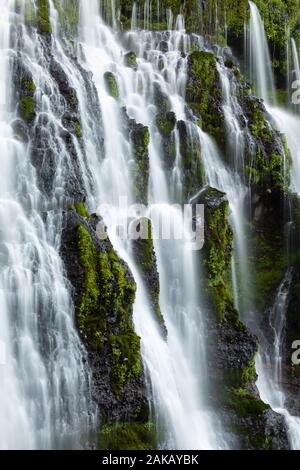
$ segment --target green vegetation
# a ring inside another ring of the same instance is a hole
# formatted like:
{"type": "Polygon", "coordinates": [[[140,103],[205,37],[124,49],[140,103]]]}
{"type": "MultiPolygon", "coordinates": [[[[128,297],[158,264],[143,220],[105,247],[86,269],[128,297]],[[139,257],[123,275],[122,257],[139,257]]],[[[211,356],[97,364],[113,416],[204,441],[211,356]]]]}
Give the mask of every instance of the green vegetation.
{"type": "Polygon", "coordinates": [[[106,84],[107,90],[113,98],[118,99],[119,97],[119,89],[116,77],[115,76],[112,72],[106,72],[104,75],[104,79],[106,84]]]}
{"type": "Polygon", "coordinates": [[[258,398],[257,398],[244,389],[240,388],[238,389],[227,389],[227,402],[235,411],[239,417],[244,418],[251,416],[256,418],[265,411],[269,409],[269,405],[267,405],[258,398]]]}
{"type": "Polygon", "coordinates": [[[270,225],[270,227],[259,227],[251,232],[251,249],[250,266],[253,273],[253,280],[254,284],[251,289],[254,297],[254,302],[259,311],[264,311],[271,303],[275,292],[283,278],[285,270],[287,266],[287,260],[285,256],[285,249],[283,237],[283,232],[276,226],[270,225]]]}
{"type": "Polygon", "coordinates": [[[122,423],[111,425],[106,425],[102,427],[99,436],[99,450],[149,450],[155,448],[156,437],[155,426],[150,422],[146,423],[122,423]]]}
{"type": "Polygon", "coordinates": [[[80,140],[82,139],[82,133],[81,122],[79,120],[75,120],[74,124],[74,128],[76,137],[80,140]]]}
{"type": "Polygon", "coordinates": [[[29,96],[26,96],[20,99],[20,115],[25,121],[29,122],[33,120],[35,116],[35,101],[33,97],[29,96]]]}
{"type": "Polygon", "coordinates": [[[171,133],[174,129],[176,124],[176,118],[175,113],[171,112],[167,112],[166,114],[161,113],[157,115],[156,120],[156,124],[161,134],[165,137],[169,137],[171,133]]]}
{"type": "Polygon", "coordinates": [[[213,302],[217,317],[220,322],[226,317],[234,322],[238,322],[238,315],[233,306],[230,278],[230,268],[233,251],[233,233],[228,221],[228,216],[229,206],[224,194],[213,188],[207,188],[201,193],[198,203],[205,203],[205,242],[203,254],[205,267],[207,272],[207,288],[213,302]]]}
{"type": "MultiPolygon", "coordinates": [[[[78,227],[78,246],[80,263],[84,271],[84,278],[81,296],[77,314],[77,320],[79,329],[85,337],[89,347],[93,350],[102,351],[105,339],[109,339],[112,366],[111,379],[112,388],[116,396],[120,395],[128,380],[142,373],[140,349],[140,339],[134,331],[132,323],[132,307],[134,302],[136,286],[128,269],[110,246],[108,251],[100,250],[86,227],[82,223],[78,227]],[[116,319],[109,326],[107,321],[109,317],[116,319]]],[[[77,209],[84,217],[88,216],[83,205],[79,204],[77,209]]]]}
{"type": "Polygon", "coordinates": [[[77,28],[79,19],[79,5],[78,0],[54,0],[54,5],[57,10],[61,27],[64,33],[72,34],[76,33],[77,28]]]}
{"type": "Polygon", "coordinates": [[[177,124],[180,140],[180,144],[181,166],[183,178],[182,184],[183,188],[183,202],[186,203],[193,194],[198,191],[205,181],[204,167],[201,155],[201,147],[197,133],[189,126],[189,124],[183,121],[179,121],[177,124]]]}
{"type": "Polygon", "coordinates": [[[89,219],[90,217],[90,215],[87,209],[86,208],[85,204],[82,202],[78,202],[80,203],[75,204],[75,209],[78,215],[79,215],[85,218],[89,219]]]}
{"type": "Polygon", "coordinates": [[[148,148],[150,141],[150,135],[148,127],[142,126],[144,125],[134,123],[132,129],[130,133],[130,139],[131,141],[134,159],[134,164],[132,168],[132,174],[133,186],[135,197],[136,202],[148,205],[148,199],[149,171],[149,159],[148,148]]]}
{"type": "Polygon", "coordinates": [[[38,29],[41,34],[49,34],[53,31],[52,30],[50,19],[50,11],[49,0],[37,0],[36,4],[37,6],[37,23],[38,29]]]}
{"type": "Polygon", "coordinates": [[[161,311],[159,302],[160,288],[155,251],[154,252],[152,222],[148,219],[141,219],[140,222],[145,228],[145,239],[139,239],[132,242],[134,254],[136,261],[144,280],[152,307],[153,311],[155,314],[159,323],[164,327],[164,320],[161,311]]]}
{"type": "Polygon", "coordinates": [[[128,52],[124,57],[124,61],[126,66],[131,68],[136,69],[137,65],[137,61],[136,54],[133,52],[128,52]]]}
{"type": "Polygon", "coordinates": [[[201,51],[195,51],[189,56],[188,63],[188,78],[186,92],[186,98],[189,105],[193,111],[200,119],[200,124],[204,131],[208,133],[215,138],[219,146],[225,150],[226,135],[224,115],[222,109],[222,95],[216,63],[215,57],[212,53],[201,51]]]}
{"type": "Polygon", "coordinates": [[[19,92],[19,112],[22,119],[28,123],[31,123],[34,119],[36,114],[35,112],[36,102],[34,96],[36,90],[36,86],[33,80],[29,74],[20,77],[19,92]]]}

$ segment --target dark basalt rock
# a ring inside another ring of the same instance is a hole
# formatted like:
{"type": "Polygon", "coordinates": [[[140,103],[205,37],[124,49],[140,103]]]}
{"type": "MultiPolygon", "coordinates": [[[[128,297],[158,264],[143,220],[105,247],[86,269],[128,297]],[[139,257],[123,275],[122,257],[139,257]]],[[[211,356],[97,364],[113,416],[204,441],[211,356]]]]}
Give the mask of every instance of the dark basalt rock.
{"type": "Polygon", "coordinates": [[[224,428],[228,435],[228,440],[232,448],[251,449],[288,449],[287,433],[283,417],[277,414],[261,401],[255,383],[256,379],[255,360],[258,344],[257,339],[240,320],[238,313],[234,307],[231,287],[227,281],[233,250],[233,235],[228,222],[228,203],[225,194],[213,188],[206,187],[195,196],[191,203],[205,204],[205,242],[202,257],[206,271],[204,290],[207,296],[207,334],[209,339],[207,355],[210,390],[210,399],[215,410],[221,415],[224,428]]]}
{"type": "MultiPolygon", "coordinates": [[[[93,338],[95,333],[88,327],[89,323],[83,323],[80,315],[82,300],[86,292],[86,271],[80,253],[78,235],[78,228],[82,227],[84,232],[92,244],[94,252],[109,257],[123,269],[129,282],[134,284],[133,278],[126,264],[121,261],[113,250],[109,240],[99,240],[96,230],[100,219],[94,215],[89,218],[81,216],[71,209],[63,214],[63,226],[61,244],[61,255],[65,265],[66,273],[72,287],[72,293],[76,309],[76,317],[80,333],[87,348],[90,364],[93,374],[93,398],[98,405],[102,421],[107,423],[124,422],[145,422],[148,418],[148,402],[146,391],[144,375],[141,368],[141,373],[129,374],[126,381],[117,394],[113,384],[114,368],[119,366],[114,362],[112,337],[118,338],[118,334],[122,335],[118,321],[118,316],[113,307],[106,307],[98,312],[99,305],[95,304],[88,312],[90,319],[94,323],[100,320],[99,331],[101,338],[98,347],[93,338]],[[99,316],[102,310],[106,327],[99,316]]],[[[132,303],[128,303],[128,321],[131,323],[132,303]]],[[[100,294],[107,288],[105,284],[99,284],[100,294]]],[[[113,305],[112,297],[117,294],[112,293],[107,305],[113,305]]],[[[110,287],[114,293],[114,282],[111,278],[110,287]]],[[[106,274],[100,270],[100,276],[104,281],[106,274]]]]}
{"type": "Polygon", "coordinates": [[[151,221],[147,217],[134,222],[137,229],[137,232],[141,234],[141,237],[131,242],[132,244],[133,254],[143,279],[149,298],[150,303],[154,314],[161,327],[162,332],[165,337],[167,335],[167,331],[161,311],[159,301],[160,288],[158,268],[157,267],[157,261],[153,241],[153,233],[151,221]]]}
{"type": "Polygon", "coordinates": [[[210,339],[207,353],[208,365],[207,369],[210,382],[210,399],[214,408],[221,416],[223,428],[228,435],[228,439],[233,449],[278,450],[285,450],[289,449],[287,430],[284,417],[278,414],[260,400],[258,391],[255,385],[256,375],[253,363],[257,348],[257,338],[241,324],[226,320],[221,323],[213,322],[210,316],[207,327],[207,333],[210,339]]]}
{"type": "Polygon", "coordinates": [[[214,188],[208,187],[204,187],[197,195],[192,198],[191,203],[194,204],[203,204],[210,209],[218,209],[223,203],[227,201],[227,197],[226,194],[214,188]]]}
{"type": "Polygon", "coordinates": [[[131,52],[126,53],[124,57],[124,62],[127,67],[131,68],[136,71],[137,69],[137,60],[136,55],[134,52],[130,51],[131,52]]]}

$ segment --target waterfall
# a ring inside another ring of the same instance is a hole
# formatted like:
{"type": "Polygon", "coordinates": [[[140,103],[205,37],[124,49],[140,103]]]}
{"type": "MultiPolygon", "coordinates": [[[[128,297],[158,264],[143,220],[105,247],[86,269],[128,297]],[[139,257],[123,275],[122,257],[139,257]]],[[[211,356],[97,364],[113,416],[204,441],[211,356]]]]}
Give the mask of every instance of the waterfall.
{"type": "MultiPolygon", "coordinates": [[[[151,416],[156,427],[159,449],[227,449],[233,445],[233,435],[223,429],[221,418],[212,407],[208,350],[207,303],[202,296],[203,279],[199,252],[191,249],[190,231],[182,204],[195,200],[184,201],[184,175],[180,123],[185,126],[188,144],[204,166],[204,183],[227,194],[235,243],[232,276],[235,305],[245,317],[249,308],[244,298],[250,279],[245,223],[245,202],[248,195],[245,162],[247,128],[238,117],[243,113],[237,98],[237,83],[221,56],[215,61],[222,89],[221,110],[224,114],[227,136],[226,163],[213,139],[199,127],[199,116],[193,116],[185,98],[190,51],[208,49],[207,41],[195,34],[186,34],[184,14],[174,16],[171,9],[164,10],[161,2],[133,3],[130,32],[120,33],[123,20],[117,0],[79,0],[78,22],[71,34],[61,20],[62,11],[57,0],[49,0],[49,32],[41,34],[36,20],[30,24],[30,14],[35,15],[39,4],[36,0],[2,0],[0,14],[0,320],[0,449],[77,449],[93,447],[101,412],[93,401],[93,383],[88,354],[76,327],[73,289],[66,277],[61,245],[66,207],[78,200],[86,203],[88,210],[102,217],[108,229],[109,238],[118,256],[128,264],[137,286],[133,312],[134,329],[141,340],[141,349],[151,416]],[[140,221],[142,216],[151,220],[160,287],[159,302],[165,325],[161,324],[154,310],[142,268],[136,260],[134,242],[123,238],[116,228],[140,221]],[[142,197],[136,187],[136,153],[130,133],[133,128],[148,132],[149,182],[144,183],[142,197]],[[34,100],[34,116],[29,124],[21,120],[21,100],[13,92],[15,82],[25,71],[34,100]],[[174,120],[171,140],[174,163],[168,166],[164,136],[158,120],[164,105],[174,120]],[[170,225],[171,239],[161,238],[161,221],[170,225]],[[166,23],[166,31],[153,32],[155,18],[166,23]],[[75,131],[68,129],[71,120],[79,117],[75,131]],[[68,110],[70,94],[77,110],[68,110]],[[20,125],[26,137],[19,136],[20,125]],[[138,30],[143,18],[144,30],[138,30]]],[[[262,399],[286,419],[292,449],[300,448],[300,419],[290,415],[285,407],[286,398],[282,383],[282,349],[293,270],[288,268],[276,294],[269,318],[270,337],[262,337],[260,351],[257,357],[258,387],[262,399]]],[[[300,195],[300,156],[299,117],[271,104],[275,94],[271,62],[262,21],[255,3],[250,2],[251,15],[249,41],[250,71],[258,92],[279,130],[285,134],[293,159],[292,188],[300,195]]],[[[295,76],[299,76],[299,64],[295,41],[291,40],[295,76]]],[[[220,33],[219,11],[216,3],[215,30],[220,33]]],[[[225,401],[221,413],[227,414],[225,401]]],[[[201,13],[205,3],[198,2],[201,13]]]]}
{"type": "MultiPolygon", "coordinates": [[[[172,214],[173,224],[185,230],[182,209],[171,205],[177,200],[172,200],[162,162],[162,149],[154,119],[157,110],[154,100],[154,84],[159,85],[162,92],[168,96],[178,119],[185,115],[184,86],[186,75],[186,59],[182,57],[180,46],[189,44],[182,28],[182,20],[177,21],[179,31],[169,31],[165,39],[168,49],[163,58],[163,67],[157,68],[157,59],[160,54],[160,34],[144,31],[131,31],[127,36],[128,43],[135,46],[138,57],[136,71],[124,65],[123,57],[126,51],[119,43],[115,34],[103,22],[99,15],[97,1],[89,1],[89,9],[85,8],[85,2],[81,0],[80,19],[80,40],[83,52],[82,66],[92,72],[102,110],[105,147],[100,171],[93,169],[95,158],[89,153],[87,162],[93,175],[97,175],[99,191],[98,204],[109,204],[119,222],[133,200],[131,176],[132,149],[124,137],[121,108],[125,106],[130,118],[150,129],[149,157],[150,161],[150,198],[149,215],[153,220],[155,234],[159,230],[154,221],[172,214]],[[107,70],[114,73],[118,83],[120,96],[117,100],[108,93],[103,75],[107,70]],[[128,207],[119,212],[119,198],[126,198],[128,207]]],[[[208,449],[225,447],[217,418],[208,405],[206,396],[205,335],[198,289],[197,257],[189,248],[186,240],[171,241],[155,240],[161,291],[160,298],[161,310],[169,333],[166,341],[151,310],[146,290],[132,254],[130,243],[117,237],[113,226],[106,220],[111,241],[119,254],[129,264],[137,283],[137,295],[134,307],[134,321],[136,330],[142,341],[142,355],[149,383],[149,394],[154,404],[154,412],[161,434],[160,447],[187,449],[208,449]]],[[[94,138],[91,134],[85,136],[85,141],[94,138]]]]}
{"type": "Polygon", "coordinates": [[[286,397],[282,387],[283,375],[282,377],[283,351],[286,319],[292,275],[292,270],[290,267],[286,272],[284,278],[277,291],[273,305],[269,314],[270,334],[270,338],[265,337],[261,339],[261,351],[257,359],[257,367],[260,372],[258,378],[257,385],[259,389],[262,400],[269,404],[276,411],[285,417],[289,433],[290,442],[292,449],[299,449],[300,443],[300,418],[291,416],[285,408],[286,397]]]}
{"type": "MultiPolygon", "coordinates": [[[[282,414],[285,418],[289,433],[290,443],[293,449],[300,449],[300,419],[290,415],[284,406],[285,394],[280,382],[281,366],[282,359],[280,346],[284,339],[283,331],[287,307],[289,286],[291,282],[291,273],[289,270],[278,290],[271,314],[270,323],[271,329],[274,333],[273,341],[271,345],[262,344],[257,358],[256,365],[258,376],[257,384],[261,397],[265,402],[270,404],[272,408],[282,414]],[[268,371],[267,363],[272,363],[272,372],[268,371]]],[[[272,91],[274,97],[274,83],[272,67],[266,36],[260,14],[257,8],[253,3],[249,2],[251,11],[250,26],[255,34],[250,35],[250,47],[252,64],[256,64],[257,72],[255,76],[257,88],[260,92],[260,96],[265,100],[268,113],[273,117],[275,125],[285,135],[292,158],[292,166],[291,179],[292,189],[299,194],[300,162],[299,148],[300,144],[299,131],[300,119],[284,109],[272,106],[270,102],[268,90],[272,91]]]]}
{"type": "MultiPolygon", "coordinates": [[[[14,54],[17,49],[17,43],[10,44],[10,37],[17,41],[17,37],[10,34],[13,23],[22,25],[22,34],[27,50],[24,55],[33,50],[32,46],[35,38],[28,36],[22,16],[22,4],[20,16],[14,14],[14,1],[4,0],[1,5],[0,20],[0,45],[1,55],[0,80],[3,100],[0,110],[1,173],[0,180],[0,299],[1,339],[5,347],[5,364],[0,366],[1,385],[0,396],[0,445],[1,449],[21,449],[78,448],[85,443],[88,430],[91,426],[90,379],[86,365],[87,355],[78,336],[74,323],[74,309],[59,253],[60,244],[61,218],[59,211],[48,210],[43,197],[38,188],[36,172],[30,161],[30,147],[17,139],[10,124],[16,117],[11,90],[14,54]]],[[[43,81],[39,82],[41,72],[35,76],[37,86],[43,86],[43,81]]],[[[61,194],[60,187],[55,187],[54,192],[61,194]]]]}
{"type": "Polygon", "coordinates": [[[258,96],[267,102],[276,100],[274,81],[270,56],[267,39],[265,34],[263,21],[262,20],[257,7],[252,1],[249,1],[251,15],[250,19],[249,36],[249,44],[248,57],[250,69],[250,78],[256,86],[256,91],[258,96]]]}
{"type": "Polygon", "coordinates": [[[291,102],[291,106],[292,104],[294,109],[299,115],[299,103],[293,103],[293,95],[296,89],[299,89],[300,83],[300,68],[298,51],[295,39],[291,37],[291,55],[292,61],[291,59],[292,68],[288,85],[290,87],[288,90],[288,97],[289,95],[291,102]]]}
{"type": "Polygon", "coordinates": [[[300,80],[300,69],[298,52],[295,40],[294,38],[291,38],[291,43],[292,57],[293,69],[294,73],[294,77],[292,77],[296,80],[300,80]]]}

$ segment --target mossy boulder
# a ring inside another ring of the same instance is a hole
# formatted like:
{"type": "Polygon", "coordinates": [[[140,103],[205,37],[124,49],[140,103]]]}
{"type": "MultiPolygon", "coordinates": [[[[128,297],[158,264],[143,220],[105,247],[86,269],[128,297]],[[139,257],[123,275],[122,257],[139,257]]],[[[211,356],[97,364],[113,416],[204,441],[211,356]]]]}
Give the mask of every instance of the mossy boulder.
{"type": "Polygon", "coordinates": [[[136,55],[134,52],[130,51],[131,52],[126,53],[124,57],[124,62],[126,66],[133,69],[133,70],[137,70],[137,60],[136,55]]]}
{"type": "Polygon", "coordinates": [[[110,72],[106,72],[104,75],[104,78],[106,86],[108,92],[113,98],[118,99],[120,94],[119,91],[119,89],[116,77],[114,73],[110,72]]]}
{"type": "Polygon", "coordinates": [[[78,0],[54,0],[54,5],[58,13],[58,16],[61,29],[64,33],[70,36],[76,35],[79,20],[79,16],[80,6],[78,0]]]}
{"type": "Polygon", "coordinates": [[[231,261],[233,253],[233,233],[228,221],[229,211],[229,205],[225,194],[213,188],[205,187],[198,195],[196,200],[192,203],[203,204],[205,212],[205,242],[203,252],[203,261],[207,276],[207,292],[212,300],[218,321],[222,321],[226,317],[238,321],[238,315],[233,306],[230,276],[231,261]]]}
{"type": "Polygon", "coordinates": [[[141,232],[141,237],[136,240],[132,240],[133,252],[136,262],[142,276],[149,298],[150,303],[154,314],[158,322],[162,328],[162,331],[165,336],[166,332],[166,329],[160,307],[159,299],[160,291],[160,287],[156,256],[154,248],[152,224],[150,220],[146,218],[144,218],[134,222],[140,234],[141,232]]]}
{"type": "Polygon", "coordinates": [[[182,175],[183,198],[183,202],[187,203],[190,198],[197,190],[200,187],[205,183],[205,175],[203,162],[201,158],[201,148],[198,135],[193,127],[188,122],[182,121],[178,121],[177,126],[180,142],[181,167],[182,175]]]}
{"type": "Polygon", "coordinates": [[[89,215],[84,206],[81,204],[77,206],[77,212],[71,208],[64,214],[61,251],[69,281],[73,287],[74,302],[76,309],[76,323],[81,336],[88,350],[91,367],[93,371],[93,378],[95,399],[99,405],[103,422],[113,423],[117,420],[147,420],[148,401],[146,395],[140,345],[140,339],[135,332],[132,319],[133,305],[135,298],[136,285],[128,267],[117,255],[108,239],[103,240],[98,237],[97,227],[101,220],[95,215],[89,215]]]}
{"type": "Polygon", "coordinates": [[[146,423],[120,423],[113,425],[107,425],[102,427],[99,436],[99,450],[105,450],[147,450],[156,448],[156,435],[154,423],[148,422],[146,423]]]}
{"type": "Polygon", "coordinates": [[[39,33],[43,35],[44,34],[51,34],[52,30],[50,19],[50,7],[49,0],[37,0],[36,4],[37,8],[37,24],[39,33]]]}
{"type": "Polygon", "coordinates": [[[239,91],[238,98],[244,113],[247,120],[248,133],[247,137],[248,141],[246,147],[246,171],[251,185],[260,195],[264,195],[266,191],[276,193],[283,193],[287,192],[290,182],[290,175],[289,170],[291,166],[291,157],[284,137],[274,128],[269,116],[262,102],[251,94],[250,89],[242,85],[239,91]]]}
{"type": "Polygon", "coordinates": [[[137,123],[133,120],[131,120],[129,133],[134,161],[132,168],[132,177],[134,198],[136,202],[147,205],[148,201],[149,175],[150,168],[148,147],[150,142],[150,135],[148,127],[142,125],[137,123]]]}
{"type": "Polygon", "coordinates": [[[35,96],[36,86],[32,77],[31,73],[27,70],[23,69],[21,76],[18,77],[18,83],[17,85],[19,97],[19,110],[20,116],[26,123],[30,125],[34,120],[36,116],[36,103],[35,96]]]}
{"type": "Polygon", "coordinates": [[[169,111],[165,114],[161,113],[157,115],[156,120],[156,124],[160,132],[163,137],[170,137],[170,135],[174,129],[176,124],[176,116],[174,112],[169,111]]]}
{"type": "Polygon", "coordinates": [[[213,136],[221,149],[225,149],[226,138],[225,119],[222,107],[222,92],[216,64],[216,57],[211,53],[203,51],[195,51],[188,57],[188,77],[186,89],[186,100],[191,109],[200,120],[200,124],[203,130],[213,136]]]}

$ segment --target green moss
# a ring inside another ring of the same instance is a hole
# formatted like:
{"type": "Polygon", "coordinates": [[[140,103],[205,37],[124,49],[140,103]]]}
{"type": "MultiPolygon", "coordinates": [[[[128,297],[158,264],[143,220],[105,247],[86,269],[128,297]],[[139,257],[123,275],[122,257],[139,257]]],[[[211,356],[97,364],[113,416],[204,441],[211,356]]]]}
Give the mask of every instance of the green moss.
{"type": "Polygon", "coordinates": [[[99,450],[147,450],[156,448],[156,433],[154,424],[149,422],[145,423],[122,423],[109,426],[102,426],[99,436],[99,450]]]}
{"type": "Polygon", "coordinates": [[[247,114],[249,129],[256,145],[255,153],[246,154],[246,159],[247,163],[246,169],[250,183],[256,186],[259,191],[263,193],[267,188],[271,188],[276,191],[287,192],[290,184],[290,175],[289,171],[291,164],[291,157],[285,139],[280,137],[267,119],[264,108],[258,100],[246,94],[240,97],[243,108],[247,114]]]}
{"type": "Polygon", "coordinates": [[[75,209],[77,213],[78,214],[83,217],[87,218],[88,220],[90,217],[90,215],[86,208],[85,204],[82,202],[80,202],[75,205],[75,209]]]}
{"type": "Polygon", "coordinates": [[[205,221],[206,225],[205,232],[205,242],[203,254],[204,256],[204,265],[207,271],[207,285],[208,291],[213,301],[218,320],[221,321],[226,313],[237,320],[238,316],[233,307],[232,294],[230,280],[230,272],[231,260],[233,252],[233,233],[228,221],[228,212],[229,210],[228,201],[224,198],[224,194],[212,188],[208,188],[202,192],[200,202],[205,203],[205,221]],[[219,200],[218,204],[209,202],[219,200]]]}
{"type": "Polygon", "coordinates": [[[176,122],[176,118],[175,113],[171,112],[167,112],[166,114],[158,114],[156,118],[156,123],[159,130],[161,134],[165,137],[169,137],[172,131],[174,130],[176,122]]]}
{"type": "Polygon", "coordinates": [[[19,112],[20,110],[20,115],[24,120],[28,122],[32,121],[35,117],[35,99],[31,96],[25,96],[20,99],[20,105],[19,112]]]}
{"type": "Polygon", "coordinates": [[[33,95],[34,94],[36,90],[36,86],[33,80],[27,77],[23,77],[21,83],[22,91],[31,95],[33,95]]]}
{"type": "Polygon", "coordinates": [[[255,360],[255,355],[250,362],[249,361],[248,366],[243,369],[241,377],[241,383],[244,385],[254,383],[257,377],[256,371],[255,360]]]}
{"type": "Polygon", "coordinates": [[[82,133],[81,124],[79,120],[76,120],[74,124],[74,127],[76,136],[79,140],[82,139],[82,133]]]}
{"type": "Polygon", "coordinates": [[[77,320],[79,328],[86,336],[90,347],[96,350],[102,350],[102,337],[106,326],[105,317],[105,312],[101,312],[100,303],[101,299],[99,282],[98,277],[101,272],[101,287],[105,290],[111,281],[110,271],[107,265],[103,268],[102,258],[98,256],[92,238],[88,231],[83,225],[78,225],[78,246],[80,262],[85,271],[83,290],[77,315],[77,320]]]}
{"type": "Polygon", "coordinates": [[[36,1],[37,11],[37,23],[39,31],[42,34],[49,34],[53,31],[52,30],[50,19],[50,10],[49,1],[47,0],[38,0],[36,1]]]}
{"type": "Polygon", "coordinates": [[[195,114],[201,118],[201,126],[203,130],[213,136],[222,149],[224,149],[226,140],[225,120],[222,108],[222,93],[217,69],[215,56],[211,53],[202,51],[196,51],[189,55],[188,64],[188,77],[186,91],[186,98],[189,105],[195,114]]]}
{"type": "Polygon", "coordinates": [[[116,77],[115,76],[112,72],[106,72],[104,75],[104,79],[106,84],[107,90],[110,94],[113,97],[117,99],[119,98],[119,89],[116,77]]]}
{"type": "Polygon", "coordinates": [[[198,191],[201,186],[205,183],[205,172],[203,162],[201,156],[201,148],[198,135],[190,125],[182,120],[177,123],[177,128],[179,133],[180,143],[181,167],[182,173],[183,199],[183,203],[186,203],[194,193],[198,191]]]}
{"type": "Polygon", "coordinates": [[[160,325],[165,328],[164,320],[161,312],[159,300],[160,292],[159,276],[158,274],[156,257],[154,249],[152,224],[149,219],[141,219],[140,223],[145,225],[145,234],[147,238],[133,241],[133,250],[136,262],[144,281],[145,286],[147,286],[147,291],[152,308],[153,311],[160,325]]]}
{"type": "Polygon", "coordinates": [[[80,9],[78,0],[54,0],[54,5],[58,13],[59,17],[60,25],[64,33],[75,34],[77,29],[79,20],[79,11],[80,9]]]}
{"type": "Polygon", "coordinates": [[[260,416],[263,412],[269,409],[269,405],[266,404],[245,390],[245,389],[240,388],[238,389],[227,389],[226,394],[226,400],[227,404],[231,406],[239,417],[244,418],[251,416],[256,418],[260,416]]]}
{"type": "Polygon", "coordinates": [[[140,339],[136,334],[131,323],[122,321],[119,326],[120,329],[118,335],[111,335],[109,337],[112,350],[112,388],[116,396],[119,396],[123,389],[127,381],[131,379],[132,377],[141,375],[142,371],[140,352],[140,339]]]}
{"type": "MultiPolygon", "coordinates": [[[[78,228],[78,246],[80,263],[84,270],[84,279],[81,297],[77,313],[77,320],[80,331],[83,333],[90,348],[99,351],[103,350],[105,337],[109,341],[111,361],[111,383],[113,392],[119,397],[128,381],[142,373],[142,368],[140,348],[140,339],[135,333],[132,322],[132,308],[135,298],[136,285],[126,266],[111,247],[107,252],[96,248],[95,243],[87,229],[84,225],[80,224],[78,228]]],[[[83,205],[79,204],[77,208],[83,217],[88,217],[87,211],[83,205]]]]}
{"type": "Polygon", "coordinates": [[[148,127],[142,126],[144,125],[134,123],[130,135],[134,160],[134,164],[132,167],[132,172],[133,190],[136,202],[148,205],[148,200],[149,172],[149,159],[148,148],[150,141],[150,135],[148,127]]]}
{"type": "Polygon", "coordinates": [[[287,265],[287,261],[285,255],[285,249],[281,233],[278,227],[270,225],[270,227],[259,227],[257,231],[251,233],[251,255],[249,259],[251,271],[253,274],[253,285],[249,289],[254,297],[252,300],[259,311],[263,311],[269,306],[274,294],[282,279],[287,265]]]}
{"type": "Polygon", "coordinates": [[[128,67],[135,69],[137,68],[137,61],[136,54],[133,52],[127,52],[129,53],[125,54],[124,59],[125,65],[128,67]]]}

